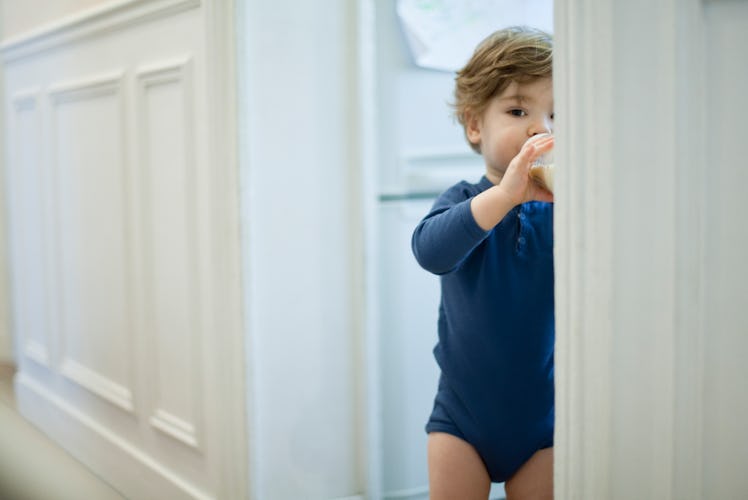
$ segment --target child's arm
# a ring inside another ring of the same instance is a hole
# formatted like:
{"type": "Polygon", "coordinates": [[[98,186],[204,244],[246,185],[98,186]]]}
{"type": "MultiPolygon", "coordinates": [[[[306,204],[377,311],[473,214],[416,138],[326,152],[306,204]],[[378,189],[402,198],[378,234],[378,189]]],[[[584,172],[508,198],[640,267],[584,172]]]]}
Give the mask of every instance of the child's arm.
{"type": "Polygon", "coordinates": [[[500,183],[475,196],[471,203],[471,210],[477,224],[483,229],[487,231],[497,225],[513,207],[522,203],[533,200],[544,201],[553,201],[553,195],[540,187],[528,176],[533,161],[544,153],[551,150],[553,146],[553,136],[548,136],[535,141],[526,142],[520,151],[510,163],[500,183]]]}
{"type": "Polygon", "coordinates": [[[474,196],[457,187],[448,190],[436,201],[430,212],[418,225],[413,234],[411,244],[414,255],[423,268],[435,274],[446,274],[458,267],[462,261],[487,235],[489,230],[499,223],[515,205],[531,200],[552,201],[553,195],[537,186],[529,177],[529,169],[533,160],[552,148],[552,138],[544,138],[529,144],[525,144],[519,154],[513,159],[500,183],[474,196]]]}
{"type": "Polygon", "coordinates": [[[485,238],[488,233],[479,227],[475,221],[470,209],[470,199],[472,195],[466,188],[456,185],[439,197],[430,211],[418,225],[413,232],[411,244],[414,255],[421,266],[428,271],[438,275],[445,274],[458,267],[461,261],[485,238]]]}

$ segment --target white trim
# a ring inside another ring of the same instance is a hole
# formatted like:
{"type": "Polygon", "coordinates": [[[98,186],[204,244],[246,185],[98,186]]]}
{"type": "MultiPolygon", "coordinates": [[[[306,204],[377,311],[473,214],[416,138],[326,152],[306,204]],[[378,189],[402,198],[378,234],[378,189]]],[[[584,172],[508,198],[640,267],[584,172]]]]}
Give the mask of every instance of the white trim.
{"type": "MultiPolygon", "coordinates": [[[[55,83],[50,85],[47,90],[54,104],[85,99],[85,98],[96,97],[112,94],[116,96],[121,92],[124,87],[124,69],[118,69],[106,73],[80,78],[73,80],[55,83]]],[[[123,97],[119,95],[120,101],[123,97]]]]}
{"type": "Polygon", "coordinates": [[[47,50],[64,46],[84,38],[120,29],[130,25],[160,18],[182,11],[199,7],[202,0],[116,0],[83,11],[45,25],[24,34],[3,41],[0,50],[3,59],[6,63],[31,56],[47,50]]]}
{"type": "Polygon", "coordinates": [[[50,361],[48,350],[42,343],[34,339],[27,339],[24,345],[23,351],[23,355],[27,358],[48,369],[50,361]]]}
{"type": "Polygon", "coordinates": [[[169,84],[177,85],[182,92],[183,128],[184,176],[185,184],[183,196],[186,232],[185,250],[188,259],[187,292],[186,303],[187,327],[183,334],[189,347],[191,397],[188,418],[189,422],[157,406],[161,403],[160,398],[164,393],[157,368],[159,351],[157,326],[151,312],[143,323],[143,331],[151,333],[143,340],[146,345],[145,364],[153,383],[149,388],[149,410],[153,413],[149,421],[153,427],[199,451],[203,451],[202,403],[204,399],[201,381],[205,371],[199,349],[206,331],[201,328],[202,306],[197,292],[202,289],[199,271],[201,258],[197,208],[201,194],[196,177],[194,137],[196,128],[192,56],[188,54],[182,57],[143,65],[135,70],[136,93],[135,102],[135,127],[138,186],[138,192],[142,193],[140,204],[141,253],[143,274],[141,291],[147,304],[153,304],[156,299],[154,288],[153,235],[153,191],[150,177],[154,167],[147,156],[149,150],[148,135],[150,124],[147,119],[147,97],[149,88],[169,84]]]}
{"type": "Polygon", "coordinates": [[[42,385],[24,372],[18,372],[14,379],[19,411],[42,429],[56,437],[56,441],[85,464],[100,464],[92,468],[104,476],[116,488],[121,488],[122,483],[127,481],[128,491],[133,488],[146,490],[165,481],[173,489],[171,495],[160,498],[180,498],[200,500],[210,500],[215,498],[199,489],[154,459],[94,420],[42,385]],[[112,463],[112,456],[124,454],[134,461],[117,461],[118,467],[102,467],[102,463],[112,463]],[[123,464],[135,464],[134,470],[128,470],[123,464]],[[163,481],[154,481],[148,476],[156,476],[163,481]],[[131,481],[137,476],[141,481],[131,481]]]}
{"type": "MultiPolygon", "coordinates": [[[[640,261],[637,271],[652,281],[641,292],[642,307],[640,324],[650,335],[645,339],[635,334],[624,339],[627,318],[617,313],[613,333],[616,345],[647,347],[650,353],[644,356],[639,371],[648,374],[647,386],[641,385],[642,399],[632,403],[639,407],[635,414],[647,414],[652,428],[643,430],[653,437],[649,442],[642,442],[641,451],[657,471],[657,475],[642,483],[642,487],[628,490],[653,498],[673,499],[674,443],[675,407],[676,403],[675,380],[676,352],[679,344],[676,331],[677,264],[682,255],[676,242],[676,225],[681,215],[676,209],[679,168],[677,161],[678,96],[679,92],[676,70],[676,56],[679,50],[675,23],[680,11],[675,2],[663,2],[652,6],[645,31],[657,35],[650,37],[636,37],[657,48],[649,56],[657,62],[657,75],[646,93],[657,97],[646,100],[653,115],[643,128],[646,134],[623,130],[623,123],[631,123],[631,109],[606,115],[622,134],[615,140],[632,146],[637,134],[659,144],[656,148],[643,146],[655,168],[647,167],[647,173],[651,175],[639,196],[646,197],[647,201],[637,200],[636,205],[644,206],[650,227],[658,229],[651,243],[642,238],[652,249],[645,263],[640,261]],[[656,305],[656,311],[649,311],[646,302],[656,305]],[[644,409],[644,401],[653,401],[644,409]]],[[[643,155],[631,152],[621,153],[619,149],[614,160],[615,178],[626,184],[624,171],[631,171],[623,162],[643,155]]],[[[623,401],[620,395],[624,384],[619,373],[615,373],[612,391],[617,394],[612,406],[615,412],[633,401],[623,401]]],[[[624,206],[619,195],[614,207],[616,217],[609,222],[631,219],[632,210],[624,206]]],[[[635,429],[614,424],[612,441],[619,442],[635,429]]],[[[623,29],[617,18],[615,39],[618,45],[631,36],[629,29],[623,29]]],[[[611,488],[620,493],[622,483],[632,476],[612,473],[611,488]]],[[[616,82],[612,89],[636,94],[637,90],[627,79],[623,84],[616,82]]],[[[634,66],[625,61],[615,64],[617,75],[626,72],[631,76],[634,66]]],[[[646,236],[647,229],[637,231],[626,230],[627,237],[646,236]]],[[[623,257],[616,256],[613,266],[629,269],[623,257]]],[[[615,284],[615,291],[626,295],[630,285],[615,284]]],[[[609,465],[614,468],[622,462],[620,450],[609,465]]],[[[626,50],[631,54],[646,56],[639,47],[626,50]]],[[[635,170],[640,174],[645,172],[640,165],[635,170]]],[[[621,311],[620,298],[614,309],[621,311]]],[[[651,62],[645,62],[649,70],[653,69],[651,62]]],[[[625,364],[618,352],[616,358],[625,364]]],[[[634,16],[630,7],[627,16],[634,16]]]]}
{"type": "Polygon", "coordinates": [[[253,222],[243,215],[250,212],[250,194],[252,190],[253,165],[249,162],[250,152],[251,106],[252,73],[249,67],[251,40],[251,30],[249,23],[251,16],[251,9],[246,2],[235,3],[236,14],[236,42],[235,51],[237,86],[242,90],[234,96],[237,110],[236,121],[238,136],[236,142],[238,158],[238,172],[241,248],[244,255],[241,265],[242,304],[244,320],[243,326],[245,341],[242,352],[247,365],[244,376],[245,394],[244,406],[241,410],[246,416],[247,433],[252,440],[252,445],[247,448],[246,457],[248,482],[246,499],[259,500],[262,487],[261,465],[258,450],[261,439],[258,413],[254,404],[260,389],[256,370],[258,358],[252,333],[256,330],[254,322],[253,298],[251,294],[252,285],[251,244],[253,240],[253,222]]]}
{"type": "MultiPolygon", "coordinates": [[[[16,331],[15,346],[16,355],[23,356],[45,368],[50,369],[50,339],[48,328],[44,331],[44,340],[29,338],[22,322],[26,321],[23,307],[17,307],[28,299],[24,294],[25,286],[21,286],[18,279],[20,274],[20,282],[25,280],[23,268],[27,268],[28,264],[22,266],[16,260],[19,254],[27,253],[21,247],[28,242],[16,239],[14,226],[19,222],[11,219],[6,225],[8,248],[8,260],[11,264],[8,274],[7,289],[9,293],[9,301],[14,301],[16,305],[10,305],[9,311],[16,310],[8,324],[10,328],[9,335],[16,331]]],[[[17,181],[15,171],[20,168],[17,164],[18,145],[22,143],[13,136],[17,133],[16,123],[19,113],[32,112],[37,137],[43,137],[41,102],[41,87],[37,85],[15,92],[10,99],[11,108],[9,134],[8,138],[14,146],[9,152],[9,160],[6,164],[4,179],[7,186],[17,181]]],[[[46,239],[44,228],[47,222],[45,210],[40,210],[38,224],[28,225],[38,231],[43,250],[49,246],[44,243],[46,239]]],[[[45,305],[49,304],[49,287],[44,285],[48,280],[47,257],[46,252],[42,251],[42,260],[40,266],[45,293],[45,305]]],[[[37,186],[39,193],[44,193],[44,158],[40,151],[37,164],[29,167],[37,169],[39,185],[37,186]]],[[[9,214],[13,219],[15,196],[7,192],[6,206],[10,209],[9,214]]],[[[49,318],[44,318],[46,327],[49,318]]]]}
{"type": "Polygon", "coordinates": [[[40,99],[41,87],[39,86],[33,86],[33,87],[15,92],[11,98],[14,111],[22,111],[31,108],[38,107],[40,99]]]}
{"type": "Polygon", "coordinates": [[[673,497],[682,500],[697,500],[707,497],[704,493],[704,392],[706,331],[706,300],[705,294],[706,272],[706,226],[707,202],[706,198],[707,172],[706,90],[707,86],[705,44],[704,7],[701,0],[687,0],[678,3],[679,7],[676,28],[676,44],[681,47],[676,64],[676,75],[678,94],[676,126],[678,161],[682,171],[691,174],[678,176],[676,187],[676,209],[679,215],[676,230],[676,242],[678,249],[676,297],[676,329],[678,337],[675,354],[678,360],[675,366],[675,420],[673,455],[673,497]]]}
{"type": "Polygon", "coordinates": [[[134,409],[133,402],[132,391],[128,388],[119,384],[89,368],[69,358],[64,360],[61,366],[60,371],[63,376],[101,398],[129,413],[133,413],[134,409]]]}
{"type": "Polygon", "coordinates": [[[429,496],[429,490],[428,486],[422,486],[420,487],[410,488],[406,489],[389,491],[384,493],[383,498],[385,500],[428,500],[429,496]]]}
{"type": "MultiPolygon", "coordinates": [[[[54,235],[57,249],[62,249],[60,235],[61,225],[59,219],[61,212],[59,204],[60,188],[60,174],[56,149],[58,132],[56,117],[59,105],[107,96],[111,96],[115,99],[119,120],[120,140],[123,156],[120,166],[120,173],[123,179],[127,176],[127,152],[124,69],[118,69],[110,72],[53,84],[48,87],[47,92],[51,104],[50,115],[51,131],[49,149],[52,153],[50,166],[54,180],[54,235]]],[[[65,282],[66,268],[63,264],[64,257],[62,251],[57,251],[54,257],[56,264],[53,268],[64,277],[55,289],[57,318],[60,322],[56,325],[60,333],[57,337],[61,359],[60,371],[62,375],[98,396],[129,413],[134,413],[134,406],[132,389],[134,372],[133,365],[134,345],[129,337],[128,351],[124,357],[129,387],[116,383],[107,377],[69,357],[67,347],[69,332],[65,323],[64,290],[58,286],[65,282]]],[[[131,209],[127,188],[123,201],[123,222],[125,248],[124,263],[128,268],[123,274],[124,280],[123,300],[127,318],[133,318],[131,274],[132,270],[131,239],[133,234],[131,209]]]]}
{"type": "Polygon", "coordinates": [[[556,160],[559,167],[556,179],[554,219],[555,228],[556,316],[556,411],[554,489],[558,499],[608,498],[610,452],[609,448],[611,395],[610,350],[612,288],[611,253],[612,230],[607,224],[612,219],[610,162],[612,130],[599,124],[598,117],[609,117],[612,109],[610,92],[613,76],[611,35],[607,30],[611,25],[612,3],[593,0],[558,0],[555,5],[555,28],[554,91],[556,95],[556,160]]]}
{"type": "Polygon", "coordinates": [[[383,454],[381,363],[379,328],[379,307],[378,294],[379,286],[378,243],[379,239],[377,199],[378,193],[377,125],[376,88],[376,59],[377,55],[376,36],[376,12],[374,0],[358,0],[357,50],[358,62],[356,66],[357,100],[359,136],[359,155],[360,173],[358,190],[361,199],[363,248],[366,258],[363,262],[364,284],[363,299],[363,363],[362,374],[365,398],[363,427],[365,437],[364,446],[365,454],[364,461],[367,498],[374,500],[382,498],[383,454]]]}
{"type": "Polygon", "coordinates": [[[150,424],[156,429],[172,438],[177,440],[196,450],[201,450],[200,443],[198,442],[196,429],[194,425],[162,409],[156,409],[155,413],[149,420],[150,424]]]}
{"type": "Polygon", "coordinates": [[[234,0],[212,0],[204,3],[205,35],[205,63],[206,87],[203,94],[205,111],[211,124],[207,146],[207,156],[212,164],[209,200],[211,248],[209,253],[211,280],[207,281],[202,299],[208,302],[203,323],[216,330],[204,347],[211,357],[209,377],[218,407],[214,408],[213,419],[219,431],[217,444],[220,454],[217,472],[220,487],[219,498],[251,498],[250,483],[248,402],[252,396],[246,367],[250,363],[246,314],[242,281],[242,260],[244,249],[241,235],[239,149],[239,100],[237,60],[238,45],[241,41],[237,36],[237,11],[245,2],[234,0]]]}
{"type": "MultiPolygon", "coordinates": [[[[184,56],[167,60],[147,63],[139,67],[135,70],[135,77],[139,84],[138,87],[141,92],[147,87],[160,84],[186,82],[191,79],[192,73],[191,67],[193,58],[192,54],[186,54],[184,56]]],[[[192,109],[192,102],[188,104],[192,109]]],[[[188,82],[191,91],[191,83],[188,82]]]]}

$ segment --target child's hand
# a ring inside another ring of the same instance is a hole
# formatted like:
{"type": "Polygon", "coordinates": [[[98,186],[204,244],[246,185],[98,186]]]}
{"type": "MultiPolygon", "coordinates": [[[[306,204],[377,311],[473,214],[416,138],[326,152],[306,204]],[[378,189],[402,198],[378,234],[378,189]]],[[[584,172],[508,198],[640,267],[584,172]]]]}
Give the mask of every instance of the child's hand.
{"type": "Polygon", "coordinates": [[[499,188],[517,205],[529,201],[541,201],[552,202],[554,198],[552,193],[540,186],[530,178],[529,171],[534,161],[543,154],[549,152],[554,146],[554,137],[549,134],[541,134],[528,139],[522,147],[519,153],[513,158],[499,184],[499,188]]]}
{"type": "Polygon", "coordinates": [[[498,184],[475,196],[471,202],[471,210],[477,224],[486,231],[492,228],[501,221],[512,208],[527,201],[541,201],[552,202],[554,198],[552,193],[539,185],[530,178],[529,174],[533,161],[553,148],[554,140],[551,134],[542,134],[534,137],[525,142],[520,151],[511,161],[498,184]]]}

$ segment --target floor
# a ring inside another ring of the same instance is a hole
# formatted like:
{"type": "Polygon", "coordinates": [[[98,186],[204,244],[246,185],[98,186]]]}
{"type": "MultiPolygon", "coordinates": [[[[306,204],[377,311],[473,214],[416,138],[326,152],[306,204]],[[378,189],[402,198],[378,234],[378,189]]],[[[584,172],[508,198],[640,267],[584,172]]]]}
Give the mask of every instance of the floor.
{"type": "Polygon", "coordinates": [[[122,500],[123,497],[22,417],[16,409],[12,380],[14,369],[8,365],[0,365],[0,500],[122,500]]]}

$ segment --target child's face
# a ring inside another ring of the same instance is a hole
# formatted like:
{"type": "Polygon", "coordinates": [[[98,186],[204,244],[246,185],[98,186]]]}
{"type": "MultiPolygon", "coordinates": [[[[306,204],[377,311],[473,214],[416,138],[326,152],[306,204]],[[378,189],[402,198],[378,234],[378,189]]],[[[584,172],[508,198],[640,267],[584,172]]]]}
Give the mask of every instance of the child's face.
{"type": "Polygon", "coordinates": [[[552,78],[543,78],[525,84],[511,83],[503,92],[492,99],[482,116],[470,118],[467,122],[467,136],[471,143],[480,144],[481,150],[486,166],[488,178],[496,184],[500,180],[512,159],[518,154],[525,141],[531,136],[541,133],[552,133],[554,113],[552,83],[552,78]]]}

